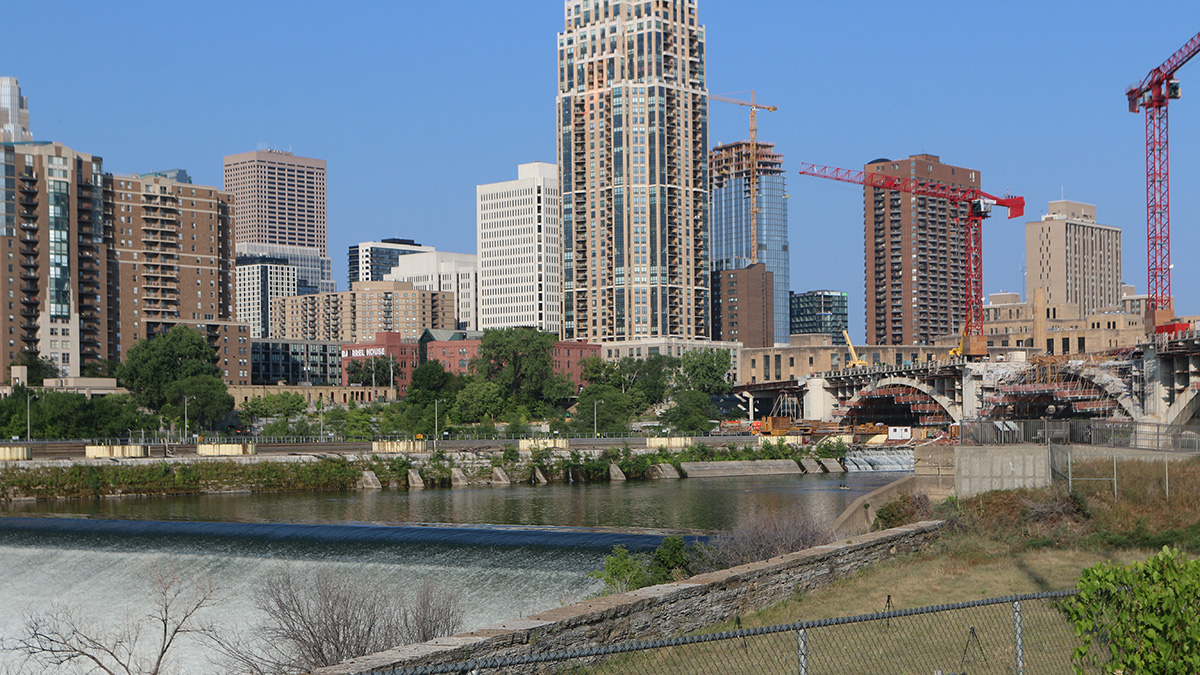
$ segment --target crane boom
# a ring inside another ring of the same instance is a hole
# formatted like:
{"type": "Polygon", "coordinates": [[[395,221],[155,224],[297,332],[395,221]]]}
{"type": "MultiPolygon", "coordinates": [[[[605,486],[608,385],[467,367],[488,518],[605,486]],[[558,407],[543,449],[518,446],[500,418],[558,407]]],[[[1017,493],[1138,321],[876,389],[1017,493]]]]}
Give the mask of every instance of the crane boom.
{"type": "Polygon", "coordinates": [[[1147,311],[1147,327],[1151,329],[1174,313],[1172,309],[1169,203],[1168,101],[1180,97],[1178,81],[1174,79],[1174,73],[1200,51],[1200,32],[1174,54],[1159,66],[1150,71],[1140,83],[1125,90],[1129,111],[1135,113],[1142,109],[1145,114],[1146,158],[1148,306],[1147,311]]]}
{"type": "Polygon", "coordinates": [[[982,219],[990,215],[991,206],[1002,206],[1008,209],[1010,219],[1023,216],[1025,203],[1022,196],[997,197],[978,189],[861,171],[849,170],[801,162],[799,174],[884,189],[970,204],[965,224],[966,316],[964,335],[978,336],[983,334],[982,289],[982,219]]]}
{"type": "Polygon", "coordinates": [[[757,125],[756,114],[758,110],[777,111],[776,106],[759,103],[755,100],[755,91],[751,90],[751,101],[746,101],[710,93],[709,98],[713,100],[750,107],[749,120],[750,146],[749,188],[751,201],[750,246],[751,250],[750,263],[754,264],[758,262],[758,217],[759,210],[757,204],[757,176],[758,170],[757,125]]]}

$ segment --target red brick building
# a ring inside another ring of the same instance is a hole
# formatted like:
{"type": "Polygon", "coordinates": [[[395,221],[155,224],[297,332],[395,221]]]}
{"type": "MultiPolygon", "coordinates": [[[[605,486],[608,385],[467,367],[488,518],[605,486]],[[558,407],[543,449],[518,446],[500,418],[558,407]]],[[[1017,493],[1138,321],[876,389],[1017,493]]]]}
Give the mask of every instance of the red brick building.
{"type": "MultiPolygon", "coordinates": [[[[470,374],[470,364],[479,354],[483,333],[478,331],[438,330],[426,330],[420,339],[415,340],[394,332],[377,332],[375,341],[367,343],[342,344],[342,384],[348,386],[347,367],[350,361],[361,361],[380,356],[392,356],[396,361],[393,374],[399,397],[405,394],[413,372],[420,364],[431,359],[441,362],[446,371],[455,374],[470,374]]],[[[555,344],[552,353],[553,369],[570,379],[575,386],[582,384],[580,361],[587,356],[600,356],[600,345],[564,340],[555,344]]],[[[382,373],[377,379],[377,388],[387,387],[388,375],[382,373]]]]}
{"type": "MultiPolygon", "coordinates": [[[[404,395],[411,380],[412,372],[419,365],[418,344],[416,339],[404,337],[401,332],[380,332],[375,333],[375,340],[369,343],[342,344],[342,386],[348,385],[347,366],[352,361],[364,361],[380,356],[392,356],[396,362],[392,372],[398,396],[404,395]]],[[[377,387],[388,387],[388,373],[379,373],[377,377],[377,387]]]]}

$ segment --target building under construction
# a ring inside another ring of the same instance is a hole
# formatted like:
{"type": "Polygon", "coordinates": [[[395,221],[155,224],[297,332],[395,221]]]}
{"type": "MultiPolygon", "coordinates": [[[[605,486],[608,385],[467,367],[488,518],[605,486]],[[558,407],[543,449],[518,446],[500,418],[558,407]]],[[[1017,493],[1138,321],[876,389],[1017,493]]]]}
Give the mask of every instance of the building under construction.
{"type": "MultiPolygon", "coordinates": [[[[712,270],[714,274],[724,271],[744,269],[757,262],[764,263],[772,278],[771,310],[774,328],[770,341],[784,343],[788,341],[790,308],[789,302],[790,268],[786,187],[781,154],[776,152],[772,143],[740,141],[715,147],[709,152],[711,205],[710,216],[712,270]]],[[[728,336],[730,330],[721,331],[728,336]]]]}

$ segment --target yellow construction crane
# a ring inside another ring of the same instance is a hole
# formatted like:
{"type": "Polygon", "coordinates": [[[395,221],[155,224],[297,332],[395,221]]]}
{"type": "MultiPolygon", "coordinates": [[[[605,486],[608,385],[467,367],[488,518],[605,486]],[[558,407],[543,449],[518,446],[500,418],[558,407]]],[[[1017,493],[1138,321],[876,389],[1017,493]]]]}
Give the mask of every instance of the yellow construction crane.
{"type": "Polygon", "coordinates": [[[847,364],[846,368],[864,367],[868,366],[867,362],[861,360],[858,356],[847,331],[843,328],[843,336],[850,351],[851,361],[847,364]]]}
{"type": "Polygon", "coordinates": [[[758,110],[776,111],[778,107],[759,103],[755,99],[755,90],[750,90],[750,101],[742,100],[714,94],[709,95],[709,99],[749,107],[750,156],[749,185],[751,204],[751,253],[750,260],[751,264],[758,263],[758,226],[757,187],[758,159],[757,136],[757,121],[756,114],[758,110]]]}

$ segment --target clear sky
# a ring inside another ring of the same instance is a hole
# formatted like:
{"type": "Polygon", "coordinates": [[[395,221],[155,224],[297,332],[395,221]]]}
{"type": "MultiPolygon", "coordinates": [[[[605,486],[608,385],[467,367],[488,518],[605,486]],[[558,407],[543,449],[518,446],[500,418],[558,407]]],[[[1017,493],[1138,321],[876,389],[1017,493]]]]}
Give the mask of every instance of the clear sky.
{"type": "MultiPolygon", "coordinates": [[[[329,248],[339,289],[346,287],[346,248],[359,241],[402,236],[449,251],[474,252],[474,185],[516,178],[517,163],[555,160],[556,33],[563,27],[563,3],[556,0],[340,2],[209,1],[201,2],[24,2],[4,8],[0,75],[17,77],[30,101],[33,135],[104,157],[106,169],[123,174],[185,167],[197,183],[221,185],[222,156],[268,146],[328,161],[329,248]]],[[[700,0],[698,16],[707,29],[708,87],[715,94],[756,89],[760,100],[780,106],[777,112],[760,114],[760,140],[775,142],[788,168],[793,291],[827,288],[849,291],[852,336],[863,337],[863,209],[861,188],[797,175],[791,171],[800,160],[856,169],[875,158],[925,153],[981,171],[985,191],[1025,195],[1028,218],[1037,219],[1059,197],[1097,204],[1099,222],[1124,228],[1124,279],[1146,292],[1144,129],[1142,116],[1128,113],[1123,92],[1200,31],[1200,1],[832,2],[700,0]]],[[[1171,105],[1173,287],[1179,314],[1200,314],[1200,189],[1200,62],[1200,57],[1179,71],[1184,97],[1171,105]]],[[[985,223],[985,293],[1023,289],[1023,223],[998,216],[985,223]]],[[[745,108],[713,102],[710,141],[728,142],[748,136],[745,108]]]]}

